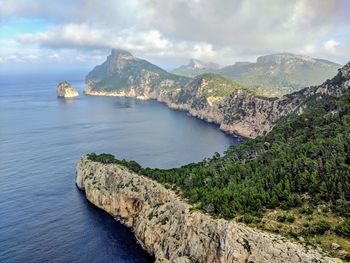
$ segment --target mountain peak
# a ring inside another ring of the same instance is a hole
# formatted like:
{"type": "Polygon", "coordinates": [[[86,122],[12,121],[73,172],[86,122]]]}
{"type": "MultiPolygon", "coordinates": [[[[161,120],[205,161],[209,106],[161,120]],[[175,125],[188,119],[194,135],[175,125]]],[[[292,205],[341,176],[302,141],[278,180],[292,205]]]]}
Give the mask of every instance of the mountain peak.
{"type": "Polygon", "coordinates": [[[312,62],[310,63],[316,62],[316,60],[309,56],[303,55],[298,55],[290,53],[278,53],[274,54],[261,56],[257,58],[257,63],[260,64],[281,64],[287,62],[293,61],[308,62],[312,62]]]}
{"type": "Polygon", "coordinates": [[[215,70],[220,68],[220,65],[217,64],[212,62],[204,62],[200,60],[192,58],[191,58],[189,62],[189,64],[180,66],[172,71],[173,73],[184,76],[190,76],[192,77],[215,70]]]}
{"type": "Polygon", "coordinates": [[[133,57],[133,55],[129,52],[125,50],[119,49],[117,49],[113,48],[111,52],[111,55],[109,56],[117,58],[124,57],[133,57]]]}
{"type": "Polygon", "coordinates": [[[201,61],[197,59],[192,58],[191,60],[190,58],[190,62],[188,66],[193,68],[196,69],[201,69],[205,68],[206,64],[201,61]]]}

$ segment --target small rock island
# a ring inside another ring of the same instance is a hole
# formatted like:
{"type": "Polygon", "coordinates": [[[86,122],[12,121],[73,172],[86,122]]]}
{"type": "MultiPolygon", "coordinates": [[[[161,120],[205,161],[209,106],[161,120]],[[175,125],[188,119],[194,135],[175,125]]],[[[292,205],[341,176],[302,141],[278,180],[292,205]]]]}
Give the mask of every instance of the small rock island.
{"type": "Polygon", "coordinates": [[[75,87],[69,83],[65,80],[59,83],[56,89],[56,91],[57,97],[68,98],[74,98],[79,96],[79,94],[75,87]]]}

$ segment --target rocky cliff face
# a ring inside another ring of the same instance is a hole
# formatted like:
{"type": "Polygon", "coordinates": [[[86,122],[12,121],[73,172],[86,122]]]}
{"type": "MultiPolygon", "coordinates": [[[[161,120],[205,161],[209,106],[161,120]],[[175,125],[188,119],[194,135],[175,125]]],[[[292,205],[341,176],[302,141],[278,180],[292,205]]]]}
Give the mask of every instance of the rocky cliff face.
{"type": "Polygon", "coordinates": [[[292,243],[279,236],[254,230],[242,224],[212,218],[199,212],[191,211],[191,206],[185,203],[171,191],[166,189],[161,185],[147,178],[131,172],[124,167],[114,164],[104,164],[91,161],[83,156],[77,164],[76,177],[76,184],[80,189],[85,191],[87,199],[92,203],[118,219],[133,230],[137,239],[147,251],[154,254],[158,262],[237,262],[265,263],[282,262],[342,262],[322,255],[320,251],[306,250],[300,245],[292,243]]]}
{"type": "Polygon", "coordinates": [[[59,83],[56,89],[56,93],[58,97],[69,98],[73,98],[79,96],[79,94],[75,87],[70,84],[67,81],[63,81],[59,83]]]}

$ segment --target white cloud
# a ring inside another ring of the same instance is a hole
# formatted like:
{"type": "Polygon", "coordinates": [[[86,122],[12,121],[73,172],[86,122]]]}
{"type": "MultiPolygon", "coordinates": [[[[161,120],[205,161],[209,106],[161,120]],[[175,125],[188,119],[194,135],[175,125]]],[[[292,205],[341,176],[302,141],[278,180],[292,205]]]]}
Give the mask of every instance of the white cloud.
{"type": "Polygon", "coordinates": [[[193,57],[205,60],[212,60],[224,64],[254,58],[259,55],[277,52],[288,52],[301,53],[344,60],[350,55],[350,51],[344,48],[350,40],[341,41],[331,35],[336,29],[349,27],[350,19],[343,11],[347,4],[340,0],[319,1],[315,0],[295,0],[275,1],[261,0],[251,1],[239,0],[235,1],[229,0],[169,0],[165,1],[151,0],[113,0],[109,1],[91,0],[65,0],[53,1],[48,4],[46,0],[0,0],[0,15],[3,20],[19,17],[35,17],[50,21],[54,26],[45,31],[32,34],[19,34],[16,39],[22,46],[36,45],[42,48],[55,50],[66,49],[79,50],[80,56],[75,56],[79,62],[92,55],[95,50],[105,51],[113,47],[126,49],[148,59],[168,59],[176,62],[183,59],[193,57]],[[84,51],[90,55],[80,55],[84,51]]]}
{"type": "Polygon", "coordinates": [[[332,52],[336,52],[337,49],[340,44],[338,41],[333,40],[329,40],[324,43],[324,48],[328,51],[332,52]]]}
{"type": "Polygon", "coordinates": [[[17,41],[23,44],[38,44],[43,47],[55,49],[62,48],[66,48],[71,49],[78,48],[99,49],[120,48],[147,55],[147,54],[156,57],[172,57],[181,55],[182,58],[194,57],[197,58],[214,58],[216,53],[211,44],[183,41],[172,41],[162,36],[160,32],[156,30],[144,31],[139,32],[135,31],[123,30],[115,33],[113,30],[99,27],[95,27],[85,24],[68,24],[51,28],[47,31],[34,34],[24,34],[17,36],[17,41]]]}
{"type": "Polygon", "coordinates": [[[60,55],[56,53],[53,54],[48,56],[49,59],[57,60],[60,59],[60,55]]]}

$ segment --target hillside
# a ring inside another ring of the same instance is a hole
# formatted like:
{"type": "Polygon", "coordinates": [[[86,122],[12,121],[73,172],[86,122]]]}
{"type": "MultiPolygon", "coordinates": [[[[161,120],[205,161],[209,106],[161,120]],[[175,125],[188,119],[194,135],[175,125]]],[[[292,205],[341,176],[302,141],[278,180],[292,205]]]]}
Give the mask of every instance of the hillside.
{"type": "Polygon", "coordinates": [[[309,86],[319,85],[336,74],[341,65],[325,60],[312,58],[307,56],[290,54],[291,53],[282,53],[258,57],[256,63],[237,63],[231,66],[227,66],[215,72],[221,75],[234,80],[238,82],[256,89],[259,93],[266,95],[271,94],[270,97],[275,96],[279,96],[293,92],[309,86]]]}
{"type": "Polygon", "coordinates": [[[119,161],[108,155],[90,155],[91,160],[99,161],[117,162],[136,172],[140,173],[180,192],[187,200],[198,208],[216,217],[233,218],[259,228],[279,233],[288,237],[313,246],[320,246],[334,255],[350,261],[350,111],[350,63],[347,63],[336,76],[319,87],[307,89],[301,92],[311,94],[304,103],[303,110],[287,116],[279,121],[275,128],[267,135],[246,141],[237,146],[232,147],[222,156],[216,154],[211,158],[198,163],[168,170],[143,168],[135,162],[119,161]],[[330,249],[332,241],[340,245],[340,249],[330,249]],[[314,91],[324,89],[322,94],[314,91]],[[335,93],[328,93],[331,89],[335,93]]]}
{"type": "Polygon", "coordinates": [[[203,101],[212,100],[217,100],[225,98],[233,92],[237,90],[248,90],[243,86],[231,80],[225,78],[219,75],[211,73],[207,73],[200,75],[195,78],[181,89],[181,90],[172,96],[172,101],[178,103],[185,103],[192,102],[195,100],[205,100],[203,101]]]}
{"type": "Polygon", "coordinates": [[[285,53],[280,53],[276,54],[268,55],[258,57],[256,63],[248,62],[237,62],[233,65],[222,67],[218,67],[218,65],[213,63],[206,63],[192,60],[189,64],[180,67],[171,72],[174,74],[193,77],[205,73],[215,73],[235,81],[249,88],[254,93],[266,97],[279,97],[299,90],[305,87],[319,85],[329,78],[333,77],[337,72],[341,65],[326,60],[313,58],[308,56],[285,53]]]}

